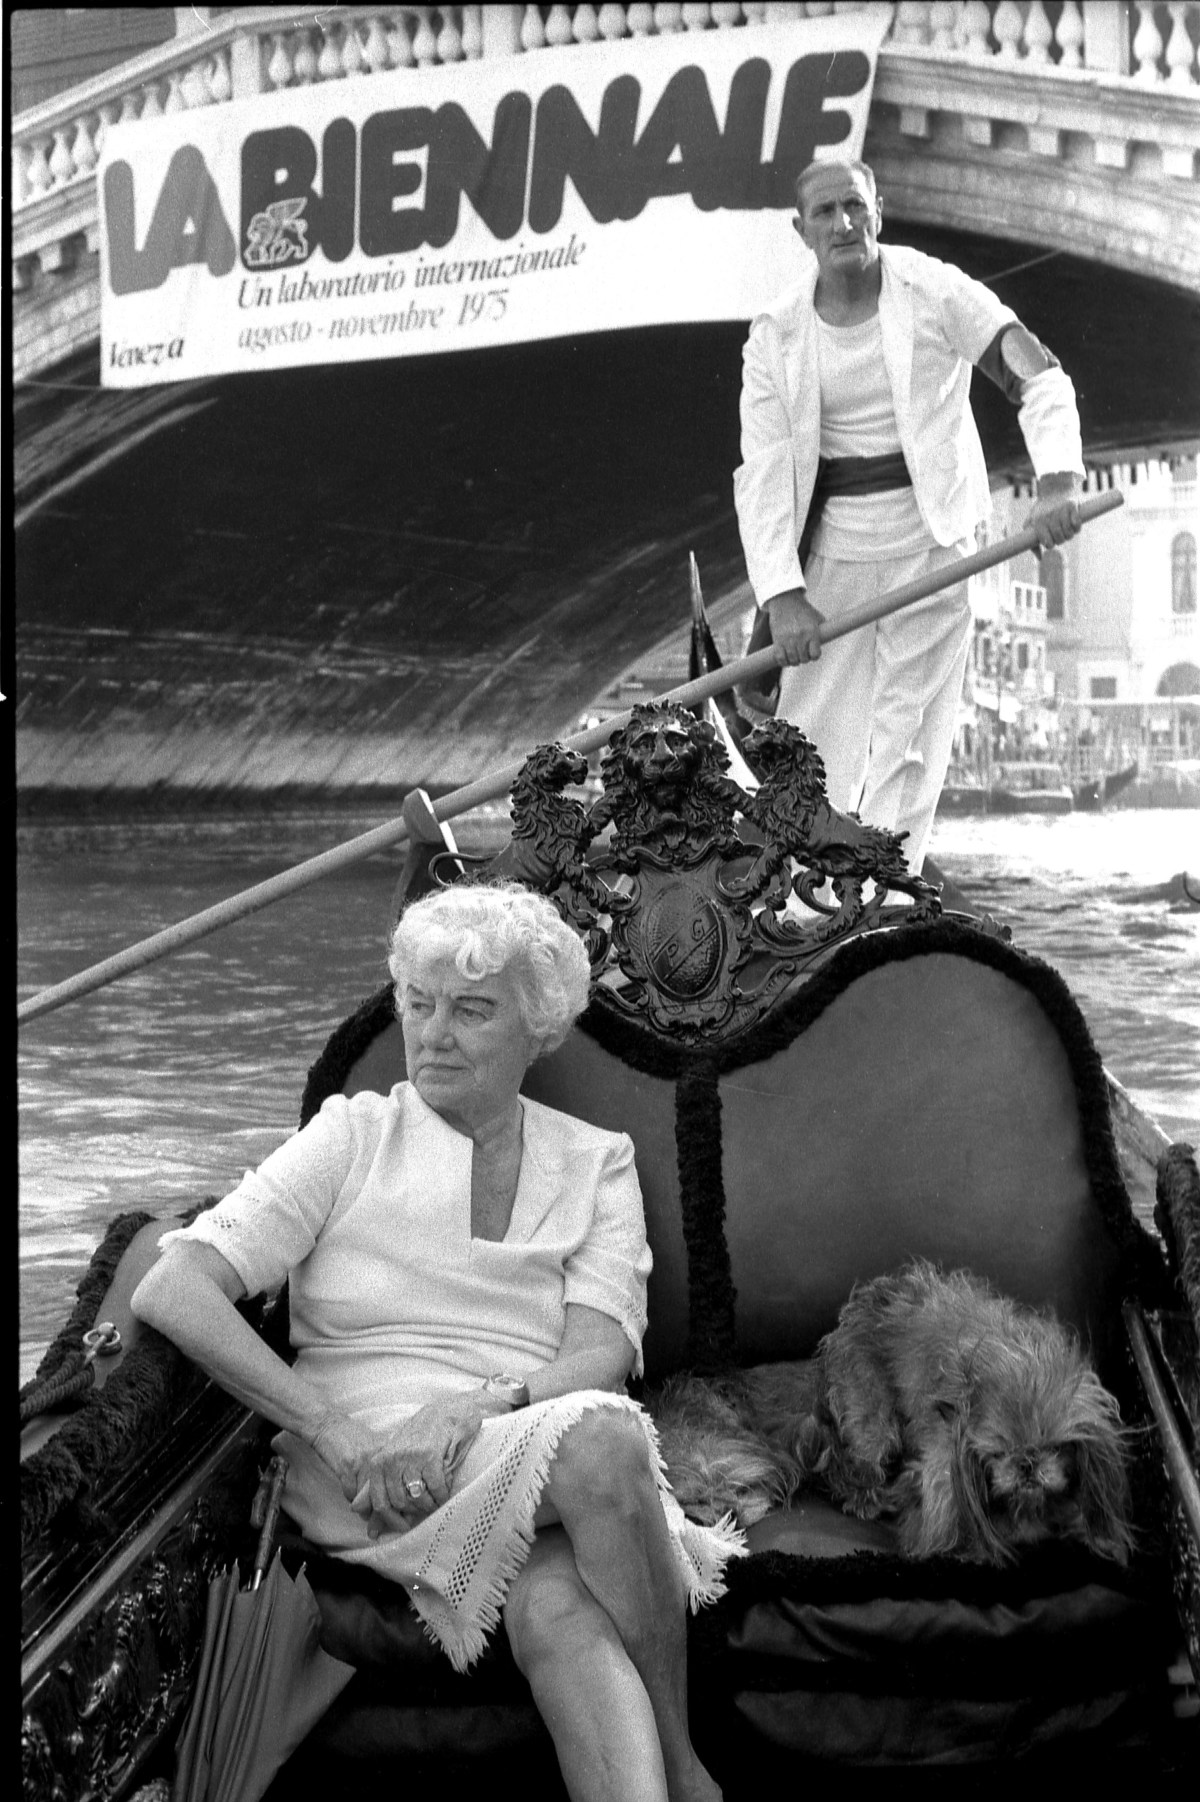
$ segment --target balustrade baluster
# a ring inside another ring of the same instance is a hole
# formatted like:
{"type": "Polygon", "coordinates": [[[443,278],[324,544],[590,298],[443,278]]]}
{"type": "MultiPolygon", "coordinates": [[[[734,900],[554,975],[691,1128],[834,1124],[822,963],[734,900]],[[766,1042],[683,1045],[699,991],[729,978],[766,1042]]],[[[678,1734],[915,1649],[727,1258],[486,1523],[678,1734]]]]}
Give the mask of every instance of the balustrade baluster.
{"type": "Polygon", "coordinates": [[[542,22],[540,8],[535,5],[526,5],[520,33],[520,39],[523,50],[528,52],[545,47],[547,41],[545,29],[542,22]]]}
{"type": "Polygon", "coordinates": [[[713,24],[716,29],[732,29],[739,25],[743,10],[741,6],[728,0],[716,0],[710,9],[713,24]]]}
{"type": "Polygon", "coordinates": [[[53,136],[47,135],[33,139],[27,174],[33,198],[39,198],[52,191],[55,181],[50,164],[50,154],[54,146],[53,136]]]}
{"type": "Polygon", "coordinates": [[[1132,42],[1132,53],[1135,65],[1134,79],[1147,85],[1157,85],[1163,80],[1157,62],[1163,50],[1163,41],[1155,21],[1153,4],[1143,1],[1134,7],[1140,20],[1132,42]]]}
{"type": "Polygon", "coordinates": [[[89,129],[89,115],[84,115],[78,120],[74,137],[71,147],[71,154],[75,175],[85,175],[93,172],[98,162],[98,153],[89,129]]]}
{"type": "Polygon", "coordinates": [[[1171,20],[1170,34],[1167,41],[1165,55],[1168,85],[1186,88],[1190,88],[1196,83],[1193,68],[1196,52],[1187,27],[1187,14],[1191,8],[1181,0],[1172,0],[1167,9],[1171,20]]]}
{"type": "Polygon", "coordinates": [[[441,8],[441,28],[436,39],[439,61],[444,64],[455,62],[462,59],[462,44],[461,35],[454,18],[454,10],[450,8],[441,8]]]}
{"type": "Polygon", "coordinates": [[[387,35],[390,66],[395,67],[411,68],[416,63],[409,34],[407,15],[402,13],[396,15],[392,28],[387,35]]]}
{"type": "Polygon", "coordinates": [[[412,47],[415,60],[419,66],[429,66],[436,63],[438,53],[436,36],[432,28],[429,7],[418,8],[418,25],[412,41],[412,47]]]}
{"type": "Polygon", "coordinates": [[[56,189],[64,186],[74,174],[74,163],[67,142],[67,128],[60,128],[53,133],[53,147],[48,163],[51,186],[56,189]]]}
{"type": "Polygon", "coordinates": [[[207,71],[204,63],[198,62],[189,66],[183,75],[181,83],[181,94],[186,110],[193,110],[208,104],[209,99],[206,75],[207,71]]]}
{"type": "Polygon", "coordinates": [[[597,41],[599,37],[599,29],[595,9],[591,4],[580,4],[575,7],[572,22],[572,29],[574,41],[581,44],[597,41]]]}
{"type": "Polygon", "coordinates": [[[929,8],[928,21],[931,47],[945,51],[957,49],[958,28],[961,9],[950,0],[936,0],[929,8]]]}
{"type": "Polygon", "coordinates": [[[601,36],[607,41],[615,41],[624,37],[626,26],[626,8],[618,4],[603,4],[598,13],[598,24],[601,36]]]}
{"type": "Polygon", "coordinates": [[[232,87],[228,50],[220,50],[213,55],[211,71],[208,80],[209,93],[212,103],[222,103],[231,99],[232,87]]]}
{"type": "Polygon", "coordinates": [[[272,52],[266,67],[267,78],[273,88],[278,91],[287,87],[292,79],[293,67],[284,33],[273,33],[272,38],[272,52]]]}
{"type": "Polygon", "coordinates": [[[149,82],[142,87],[143,101],[140,114],[134,113],[130,117],[143,120],[161,117],[164,109],[160,99],[158,82],[149,82]]]}
{"type": "Polygon", "coordinates": [[[901,0],[896,8],[891,40],[897,44],[923,45],[929,43],[929,9],[928,0],[901,0]]]}
{"type": "Polygon", "coordinates": [[[131,90],[122,95],[119,123],[129,123],[138,120],[141,115],[138,104],[138,92],[131,90]]]}
{"type": "Polygon", "coordinates": [[[11,190],[13,211],[25,206],[33,197],[28,178],[29,146],[15,142],[12,146],[11,167],[11,190]]]}
{"type": "Polygon", "coordinates": [[[570,12],[565,4],[556,4],[551,6],[545,25],[545,43],[552,47],[565,47],[574,43],[570,12]]]}
{"type": "Polygon", "coordinates": [[[1021,38],[1024,23],[1020,6],[1013,0],[1002,0],[997,7],[992,23],[992,30],[998,45],[998,57],[1007,61],[1019,60],[1021,53],[1021,38]]]}
{"type": "Polygon", "coordinates": [[[333,26],[326,27],[322,24],[318,27],[322,32],[322,43],[317,62],[317,71],[319,79],[328,80],[340,78],[342,74],[340,49],[335,40],[333,26]]]}
{"type": "Polygon", "coordinates": [[[312,44],[309,30],[298,30],[293,40],[292,55],[292,64],[293,78],[296,85],[305,86],[311,85],[316,81],[318,74],[318,59],[312,44]]]}
{"type": "Polygon", "coordinates": [[[741,9],[745,17],[747,25],[765,25],[767,10],[766,0],[745,0],[741,9]]]}
{"type": "Polygon", "coordinates": [[[1042,0],[1032,0],[1025,22],[1024,39],[1026,61],[1036,66],[1050,63],[1050,46],[1053,40],[1053,32],[1042,0]]]}
{"type": "Polygon", "coordinates": [[[355,24],[348,20],[344,26],[340,57],[342,74],[344,78],[358,77],[362,75],[366,66],[361,43],[355,24]]]}
{"type": "Polygon", "coordinates": [[[970,0],[963,6],[959,24],[961,47],[967,56],[974,59],[987,59],[992,53],[989,38],[991,27],[991,15],[985,0],[970,0]]]}
{"type": "Polygon", "coordinates": [[[369,20],[363,52],[364,62],[369,73],[374,74],[385,70],[388,65],[388,46],[381,19],[377,14],[369,20]]]}
{"type": "Polygon", "coordinates": [[[1083,65],[1084,22],[1077,0],[1065,0],[1055,33],[1060,50],[1060,68],[1079,68],[1083,65]]]}
{"type": "Polygon", "coordinates": [[[98,161],[102,153],[109,128],[117,122],[118,118],[117,103],[109,101],[100,107],[95,142],[98,161]]]}
{"type": "Polygon", "coordinates": [[[480,5],[467,5],[462,8],[462,47],[463,57],[467,60],[479,60],[482,56],[483,42],[482,14],[480,5]]]}
{"type": "Polygon", "coordinates": [[[654,17],[654,27],[657,34],[666,35],[678,33],[683,29],[683,4],[656,4],[653,9],[654,17]]]}
{"type": "Polygon", "coordinates": [[[186,104],[183,96],[181,76],[179,71],[170,71],[167,76],[168,86],[168,93],[163,105],[164,115],[174,115],[186,110],[186,104]]]}

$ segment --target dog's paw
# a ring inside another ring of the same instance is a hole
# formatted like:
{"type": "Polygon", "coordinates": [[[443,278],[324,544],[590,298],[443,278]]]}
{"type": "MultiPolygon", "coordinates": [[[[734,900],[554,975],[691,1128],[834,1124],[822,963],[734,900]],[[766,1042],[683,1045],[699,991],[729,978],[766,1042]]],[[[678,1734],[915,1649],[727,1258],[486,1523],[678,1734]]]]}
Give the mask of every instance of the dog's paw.
{"type": "Polygon", "coordinates": [[[864,1520],[873,1520],[878,1519],[890,1512],[889,1498],[886,1490],[880,1488],[856,1489],[844,1496],[841,1503],[843,1512],[856,1518],[864,1520]]]}

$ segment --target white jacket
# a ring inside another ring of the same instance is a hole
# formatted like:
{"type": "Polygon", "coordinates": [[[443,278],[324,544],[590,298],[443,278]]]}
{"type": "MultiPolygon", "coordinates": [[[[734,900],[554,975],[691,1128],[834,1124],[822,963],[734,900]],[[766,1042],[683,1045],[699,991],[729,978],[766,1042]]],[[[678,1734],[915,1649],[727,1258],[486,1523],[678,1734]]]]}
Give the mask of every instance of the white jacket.
{"type": "MultiPolygon", "coordinates": [[[[969,404],[971,368],[1004,325],[1018,323],[1017,316],[988,289],[955,267],[906,247],[881,246],[880,321],[883,349],[900,439],[921,516],[935,542],[948,546],[970,538],[991,507],[983,450],[969,404]]],[[[818,266],[813,258],[801,281],[753,319],[745,348],[741,408],[741,464],[734,474],[734,494],[748,575],[759,604],[804,582],[796,550],[817,473],[820,427],[820,392],[814,295],[818,266]]],[[[1056,366],[1025,382],[1018,420],[1037,477],[1063,470],[1083,474],[1081,435],[1073,385],[1056,366]]]]}

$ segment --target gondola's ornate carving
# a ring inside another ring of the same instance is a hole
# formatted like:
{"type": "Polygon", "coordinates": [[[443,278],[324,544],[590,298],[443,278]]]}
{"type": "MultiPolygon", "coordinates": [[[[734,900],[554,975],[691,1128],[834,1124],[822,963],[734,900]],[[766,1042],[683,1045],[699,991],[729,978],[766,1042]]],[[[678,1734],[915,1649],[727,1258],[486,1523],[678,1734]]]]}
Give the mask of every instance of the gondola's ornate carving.
{"type": "Polygon", "coordinates": [[[779,991],[853,934],[882,926],[934,919],[940,910],[935,890],[907,870],[900,838],[829,806],[820,756],[802,734],[782,721],[770,720],[752,738],[756,764],[767,772],[757,793],[748,793],[731,777],[728,757],[716,729],[674,704],[657,703],[636,707],[629,723],[613,734],[601,763],[602,792],[588,809],[564,791],[586,777],[584,760],[560,745],[538,746],[512,787],[513,839],[499,856],[471,871],[475,880],[513,877],[548,893],[586,942],[610,1003],[689,1043],[742,1031],[759,1019],[779,991]],[[911,905],[897,905],[888,893],[907,895],[911,905]]]}
{"type": "Polygon", "coordinates": [[[611,900],[586,863],[586,852],[596,830],[585,805],[564,793],[567,786],[583,784],[587,776],[587,762],[582,756],[556,743],[538,745],[528,757],[510,791],[511,843],[481,872],[488,880],[513,879],[553,897],[564,915],[586,939],[593,966],[602,965],[608,948],[608,937],[599,924],[600,916],[610,910],[611,900]]]}
{"type": "Polygon", "coordinates": [[[91,1796],[100,1802],[122,1790],[186,1704],[203,1629],[209,1579],[227,1556],[226,1524],[221,1511],[203,1498],[101,1606],[88,1614],[44,1678],[27,1698],[22,1721],[23,1792],[27,1802],[61,1802],[68,1797],[91,1796]]]}

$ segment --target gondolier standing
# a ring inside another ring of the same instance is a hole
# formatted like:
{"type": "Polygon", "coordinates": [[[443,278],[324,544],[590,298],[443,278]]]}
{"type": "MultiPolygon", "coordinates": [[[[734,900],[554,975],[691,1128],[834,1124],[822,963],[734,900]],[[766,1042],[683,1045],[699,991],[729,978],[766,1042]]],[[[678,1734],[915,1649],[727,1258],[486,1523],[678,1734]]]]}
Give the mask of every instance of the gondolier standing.
{"type": "Polygon", "coordinates": [[[802,728],[824,758],[830,802],[909,837],[905,848],[911,869],[920,871],[950,753],[971,631],[967,585],[963,582],[821,648],[820,623],[969,553],[990,505],[986,466],[969,403],[972,364],[981,367],[1019,408],[1019,422],[1037,479],[1037,499],[1029,519],[1045,546],[1061,543],[1080,529],[1074,505],[1084,472],[1074,387],[1055,359],[991,291],[953,266],[907,248],[879,246],[882,209],[873,174],[865,164],[811,163],[798,178],[795,229],[815,256],[798,283],[753,320],[745,349],[741,410],[741,463],[735,474],[735,497],[749,580],[787,662],[780,681],[778,713],[802,728]]]}

